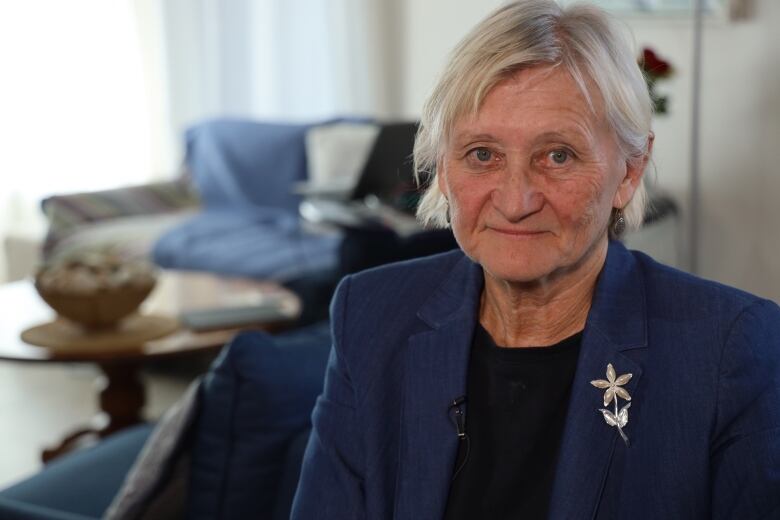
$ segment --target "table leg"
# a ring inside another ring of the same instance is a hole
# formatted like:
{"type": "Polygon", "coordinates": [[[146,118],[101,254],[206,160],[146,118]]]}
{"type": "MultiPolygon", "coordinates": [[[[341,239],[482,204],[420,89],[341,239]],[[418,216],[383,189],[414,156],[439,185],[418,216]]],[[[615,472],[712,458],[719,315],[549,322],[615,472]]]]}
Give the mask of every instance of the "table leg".
{"type": "Polygon", "coordinates": [[[99,400],[102,412],[107,416],[108,422],[100,433],[102,437],[124,428],[140,423],[142,419],[141,413],[145,402],[145,390],[140,378],[139,365],[123,364],[105,364],[99,366],[105,377],[99,400]]]}
{"type": "Polygon", "coordinates": [[[43,451],[42,459],[45,463],[77,447],[109,435],[117,431],[142,422],[141,412],[145,403],[145,390],[140,378],[140,366],[135,364],[107,364],[99,364],[102,374],[99,400],[101,415],[93,421],[92,426],[82,428],[70,434],[55,447],[43,451]]]}

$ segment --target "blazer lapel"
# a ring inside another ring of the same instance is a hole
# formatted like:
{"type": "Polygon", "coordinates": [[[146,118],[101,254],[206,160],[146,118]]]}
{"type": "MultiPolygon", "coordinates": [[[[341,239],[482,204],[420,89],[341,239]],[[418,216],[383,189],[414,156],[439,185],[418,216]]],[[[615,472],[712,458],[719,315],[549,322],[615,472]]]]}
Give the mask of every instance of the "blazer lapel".
{"type": "Polygon", "coordinates": [[[404,404],[401,421],[400,464],[396,489],[396,519],[441,518],[444,512],[459,442],[450,404],[457,398],[465,395],[469,355],[482,285],[482,276],[480,267],[464,257],[453,269],[444,282],[423,307],[418,315],[431,328],[410,337],[405,356],[404,404]]]}
{"type": "MultiPolygon", "coordinates": [[[[626,351],[647,347],[643,282],[632,255],[621,244],[611,243],[606,263],[599,279],[584,333],[560,450],[551,502],[549,519],[594,519],[614,451],[632,449],[621,440],[616,428],[608,425],[598,409],[603,407],[603,392],[589,384],[594,379],[606,379],[607,364],[612,363],[618,375],[630,372],[633,377],[624,387],[633,396],[641,378],[642,370],[636,355],[629,357],[626,351]]],[[[633,431],[630,419],[624,431],[631,442],[640,436],[640,432],[633,431]]],[[[629,418],[641,407],[641,403],[632,403],[629,418]]]]}

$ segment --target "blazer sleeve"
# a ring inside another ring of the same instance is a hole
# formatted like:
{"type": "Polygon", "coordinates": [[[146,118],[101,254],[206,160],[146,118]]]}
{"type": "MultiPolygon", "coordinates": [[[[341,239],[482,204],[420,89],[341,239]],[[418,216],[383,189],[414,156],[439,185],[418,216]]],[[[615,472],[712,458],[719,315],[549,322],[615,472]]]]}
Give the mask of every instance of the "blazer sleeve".
{"type": "Polygon", "coordinates": [[[300,479],[292,509],[291,518],[297,520],[328,519],[341,520],[365,518],[363,478],[364,452],[358,424],[358,404],[345,353],[346,341],[344,323],[346,319],[350,280],[348,276],[340,284],[335,293],[331,308],[331,314],[333,342],[327,367],[323,393],[318,397],[312,416],[312,430],[304,456],[300,479]]]}
{"type": "Polygon", "coordinates": [[[780,309],[772,302],[761,300],[744,309],[731,326],[723,351],[719,370],[717,415],[711,452],[712,498],[712,519],[749,518],[753,519],[780,518],[780,309]]]}

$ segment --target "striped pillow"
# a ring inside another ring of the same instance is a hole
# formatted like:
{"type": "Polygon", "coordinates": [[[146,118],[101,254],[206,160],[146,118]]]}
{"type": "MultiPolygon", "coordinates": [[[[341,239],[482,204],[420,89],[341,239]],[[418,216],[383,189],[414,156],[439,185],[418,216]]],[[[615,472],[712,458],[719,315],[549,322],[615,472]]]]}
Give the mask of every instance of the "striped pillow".
{"type": "Polygon", "coordinates": [[[128,216],[164,213],[198,205],[198,197],[186,177],[175,180],[99,191],[50,196],[41,201],[41,207],[48,220],[49,226],[43,247],[44,259],[58,242],[74,233],[82,226],[104,220],[128,216]]]}

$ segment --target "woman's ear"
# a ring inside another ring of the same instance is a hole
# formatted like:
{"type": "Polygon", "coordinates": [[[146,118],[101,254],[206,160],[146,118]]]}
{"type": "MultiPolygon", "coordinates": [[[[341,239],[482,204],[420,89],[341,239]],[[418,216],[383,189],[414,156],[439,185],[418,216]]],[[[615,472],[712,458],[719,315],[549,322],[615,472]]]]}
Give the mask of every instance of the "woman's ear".
{"type": "Polygon", "coordinates": [[[654,132],[649,132],[648,139],[647,150],[645,154],[638,158],[632,158],[625,162],[625,174],[618,188],[613,201],[613,208],[623,209],[626,203],[632,199],[634,193],[641,183],[643,175],[652,153],[654,138],[654,132]]]}
{"type": "Polygon", "coordinates": [[[437,166],[436,173],[436,180],[439,189],[445,198],[449,199],[445,176],[445,168],[442,159],[437,166]]]}

